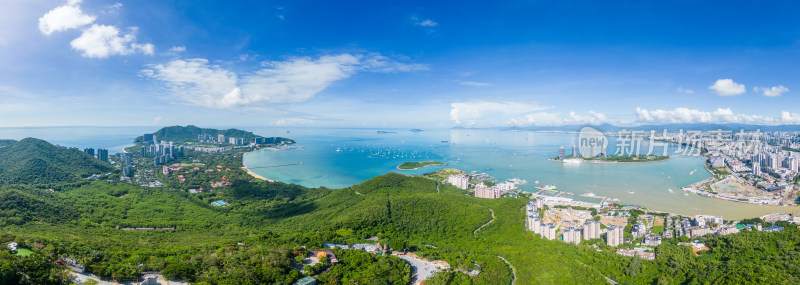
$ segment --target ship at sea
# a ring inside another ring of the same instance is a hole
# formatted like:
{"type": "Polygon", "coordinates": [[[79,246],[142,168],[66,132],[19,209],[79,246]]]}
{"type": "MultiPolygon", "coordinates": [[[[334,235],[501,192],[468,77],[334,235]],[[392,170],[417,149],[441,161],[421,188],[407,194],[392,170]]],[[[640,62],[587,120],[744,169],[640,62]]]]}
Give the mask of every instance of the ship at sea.
{"type": "Polygon", "coordinates": [[[536,188],[536,189],[545,190],[552,190],[556,191],[558,190],[556,186],[552,185],[541,185],[537,187],[536,188]]]}
{"type": "Polygon", "coordinates": [[[517,178],[510,178],[512,179],[508,179],[505,181],[516,185],[522,185],[527,184],[527,181],[523,179],[517,178]]]}

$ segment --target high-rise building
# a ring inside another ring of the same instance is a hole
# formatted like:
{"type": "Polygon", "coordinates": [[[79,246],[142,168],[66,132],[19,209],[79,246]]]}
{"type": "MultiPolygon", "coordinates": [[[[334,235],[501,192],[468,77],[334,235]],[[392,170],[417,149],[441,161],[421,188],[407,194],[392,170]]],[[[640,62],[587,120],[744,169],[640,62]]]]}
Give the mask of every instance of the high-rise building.
{"type": "Polygon", "coordinates": [[[559,156],[558,156],[560,160],[561,160],[565,159],[565,147],[563,146],[561,146],[559,150],[559,156]]]}
{"type": "Polygon", "coordinates": [[[225,141],[225,135],[219,134],[217,137],[217,142],[220,143],[224,143],[225,141]]]}
{"type": "Polygon", "coordinates": [[[557,229],[552,223],[548,223],[544,228],[542,231],[543,232],[542,234],[543,238],[549,239],[550,240],[554,240],[556,239],[556,235],[557,229]]]}
{"type": "Polygon", "coordinates": [[[84,152],[87,154],[91,156],[95,156],[95,150],[92,148],[86,148],[85,147],[84,152]]]}
{"type": "Polygon", "coordinates": [[[97,149],[97,158],[102,161],[107,162],[108,162],[108,150],[106,149],[97,149]]]}
{"type": "Polygon", "coordinates": [[[613,226],[609,228],[606,234],[606,239],[607,245],[612,246],[618,246],[624,242],[623,227],[615,226],[613,226]]]}
{"type": "Polygon", "coordinates": [[[469,175],[467,174],[459,174],[457,175],[453,175],[449,176],[447,181],[448,183],[457,187],[461,189],[467,189],[469,185],[469,175]]]}
{"type": "Polygon", "coordinates": [[[583,224],[583,238],[587,240],[593,239],[600,238],[600,223],[599,221],[595,221],[591,220],[593,221],[587,221],[587,222],[583,224]]]}
{"type": "Polygon", "coordinates": [[[568,243],[572,243],[579,244],[581,241],[581,231],[582,230],[571,227],[565,230],[564,230],[562,235],[563,237],[563,241],[568,243]]]}
{"type": "Polygon", "coordinates": [[[123,169],[123,174],[125,177],[129,177],[133,176],[133,171],[131,166],[130,165],[126,165],[123,169]]]}
{"type": "Polygon", "coordinates": [[[752,174],[755,176],[759,176],[761,173],[761,166],[759,162],[757,161],[755,161],[751,164],[753,164],[752,174]]]}
{"type": "Polygon", "coordinates": [[[540,231],[541,218],[536,215],[529,215],[527,220],[528,224],[528,230],[538,234],[540,231]]]}

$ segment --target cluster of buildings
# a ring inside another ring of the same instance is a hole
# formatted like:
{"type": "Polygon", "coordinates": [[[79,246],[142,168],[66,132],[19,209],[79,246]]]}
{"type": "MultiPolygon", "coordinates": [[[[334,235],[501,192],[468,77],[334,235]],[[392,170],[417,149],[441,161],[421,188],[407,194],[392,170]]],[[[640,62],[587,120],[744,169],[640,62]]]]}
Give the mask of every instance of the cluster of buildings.
{"type": "Polygon", "coordinates": [[[459,188],[465,190],[474,185],[474,196],[480,198],[486,198],[490,199],[499,198],[506,194],[514,192],[517,188],[517,183],[526,183],[522,180],[507,181],[500,183],[498,183],[492,186],[488,186],[482,183],[478,183],[471,186],[470,182],[471,176],[465,173],[461,174],[451,175],[447,178],[446,182],[459,188]]]}
{"type": "Polygon", "coordinates": [[[184,147],[173,144],[173,142],[157,141],[156,136],[152,134],[145,134],[143,137],[143,145],[141,151],[142,157],[150,157],[154,159],[154,165],[158,165],[167,163],[170,161],[178,158],[184,156],[184,147]]]}
{"type": "Polygon", "coordinates": [[[457,187],[461,189],[465,190],[469,188],[469,184],[470,176],[465,173],[463,174],[450,175],[447,180],[447,184],[448,183],[457,187]]]}
{"type": "MultiPolygon", "coordinates": [[[[707,151],[709,157],[708,162],[714,168],[728,167],[737,176],[768,192],[793,190],[793,182],[796,176],[800,175],[800,132],[762,132],[758,131],[746,132],[742,131],[735,133],[723,130],[704,132],[691,132],[665,133],[656,139],[672,142],[687,146],[683,152],[698,154],[700,149],[707,151]]],[[[737,197],[721,197],[731,200],[737,197]]]]}
{"type": "MultiPolygon", "coordinates": [[[[673,216],[662,216],[650,214],[641,214],[630,226],[630,232],[626,232],[626,226],[631,216],[629,210],[610,211],[607,215],[601,215],[601,221],[595,220],[599,217],[590,214],[584,215],[575,212],[589,212],[565,207],[549,208],[544,198],[530,201],[526,205],[526,228],[545,239],[552,240],[560,240],[567,243],[580,244],[582,240],[588,240],[604,238],[607,245],[611,247],[616,247],[633,242],[642,247],[631,250],[624,249],[616,251],[619,254],[653,260],[655,256],[651,249],[660,245],[664,239],[685,236],[692,239],[710,235],[725,235],[737,233],[743,230],[764,231],[779,231],[784,229],[776,226],[767,227],[760,224],[738,224],[727,223],[721,216],[705,215],[697,215],[693,217],[673,216]],[[663,232],[653,231],[654,228],[660,228],[663,220],[663,232]],[[601,222],[606,224],[606,228],[601,228],[601,222]],[[627,233],[631,235],[626,238],[627,233]]],[[[786,214],[773,214],[761,217],[765,221],[787,221],[800,224],[800,216],[796,217],[786,214]]]]}
{"type": "Polygon", "coordinates": [[[220,143],[218,144],[226,143],[234,145],[245,145],[245,138],[227,137],[222,134],[213,135],[209,134],[201,134],[197,136],[200,142],[215,143],[220,143]]]}
{"type": "Polygon", "coordinates": [[[83,151],[87,154],[91,156],[95,157],[100,160],[105,162],[109,162],[108,155],[108,151],[107,149],[103,149],[101,148],[96,150],[96,153],[94,148],[85,148],[83,151]]]}
{"type": "MultiPolygon", "coordinates": [[[[526,222],[528,230],[540,235],[544,239],[557,240],[559,227],[551,223],[545,223],[540,216],[539,209],[543,208],[545,204],[542,200],[537,200],[526,203],[526,222]]],[[[563,228],[560,233],[563,241],[569,243],[579,244],[583,240],[596,239],[601,237],[601,229],[599,221],[587,220],[583,224],[577,225],[573,225],[563,228]]]]}
{"type": "Polygon", "coordinates": [[[284,143],[284,139],[280,137],[257,137],[252,140],[254,141],[248,141],[244,138],[231,137],[227,137],[222,134],[213,135],[209,134],[200,134],[197,139],[201,142],[212,143],[216,143],[220,144],[227,143],[233,145],[244,145],[253,144],[257,145],[276,144],[284,143]]]}
{"type": "Polygon", "coordinates": [[[474,196],[478,198],[486,198],[490,199],[499,198],[506,194],[511,193],[517,189],[516,185],[510,182],[502,182],[504,183],[499,183],[492,186],[487,186],[483,184],[477,184],[474,189],[474,196]]]}

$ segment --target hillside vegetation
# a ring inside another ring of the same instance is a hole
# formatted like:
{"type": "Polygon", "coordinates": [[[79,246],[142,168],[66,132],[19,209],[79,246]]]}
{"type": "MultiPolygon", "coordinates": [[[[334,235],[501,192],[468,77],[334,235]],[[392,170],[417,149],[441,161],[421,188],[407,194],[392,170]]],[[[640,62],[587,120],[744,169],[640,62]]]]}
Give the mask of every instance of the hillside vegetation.
{"type": "MultiPolygon", "coordinates": [[[[244,138],[245,142],[251,142],[256,138],[262,137],[251,132],[232,128],[231,129],[221,130],[210,128],[201,128],[191,125],[186,126],[176,126],[164,127],[153,133],[158,140],[178,142],[198,141],[198,136],[202,134],[208,134],[215,138],[219,135],[223,135],[227,138],[233,137],[238,138],[244,138]]],[[[274,142],[277,143],[283,142],[294,143],[294,141],[290,139],[278,137],[274,137],[274,142]]],[[[142,142],[143,137],[140,136],[135,139],[136,142],[142,142]]]]}
{"type": "MultiPolygon", "coordinates": [[[[478,199],[451,185],[437,184],[437,180],[389,173],[343,189],[310,189],[295,185],[236,179],[232,186],[194,195],[174,188],[147,188],[120,182],[98,181],[66,184],[51,191],[37,185],[16,184],[0,186],[0,244],[14,241],[36,253],[31,258],[0,254],[0,284],[62,284],[66,282],[54,262],[56,258],[73,257],[85,266],[88,271],[108,279],[121,280],[135,278],[143,271],[160,271],[168,278],[176,278],[200,284],[291,284],[303,276],[297,267],[309,250],[321,249],[323,243],[373,243],[375,238],[395,250],[408,250],[426,258],[447,261],[453,268],[435,274],[426,284],[510,284],[515,277],[517,284],[604,284],[607,277],[623,284],[795,284],[800,282],[800,230],[787,226],[783,233],[748,232],[703,240],[711,248],[696,258],[689,248],[670,238],[656,248],[657,258],[651,261],[617,255],[603,244],[597,248],[543,239],[525,229],[525,198],[478,199]],[[231,206],[214,208],[209,202],[224,199],[231,206]],[[480,274],[472,276],[465,273],[471,270],[480,270],[480,274]],[[515,275],[501,257],[517,269],[515,275]]],[[[325,262],[307,269],[323,284],[407,284],[411,274],[407,264],[392,256],[377,256],[369,253],[332,249],[341,262],[335,266],[325,262]]]]}
{"type": "Polygon", "coordinates": [[[106,173],[114,169],[110,164],[101,161],[75,148],[66,148],[53,145],[43,140],[32,138],[27,138],[0,148],[0,184],[40,184],[64,182],[71,182],[88,175],[106,173]]]}

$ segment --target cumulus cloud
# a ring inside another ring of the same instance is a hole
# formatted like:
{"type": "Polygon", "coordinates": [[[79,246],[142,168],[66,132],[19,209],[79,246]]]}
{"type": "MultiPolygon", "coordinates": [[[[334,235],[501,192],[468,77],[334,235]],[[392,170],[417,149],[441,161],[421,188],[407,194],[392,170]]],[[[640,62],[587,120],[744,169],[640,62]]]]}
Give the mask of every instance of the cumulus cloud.
{"type": "Polygon", "coordinates": [[[718,79],[713,85],[709,86],[709,89],[716,92],[717,95],[722,96],[731,96],[738,95],[742,94],[746,92],[746,88],[744,84],[737,83],[730,79],[718,79]]]}
{"type": "MultiPolygon", "coordinates": [[[[82,32],[80,36],[70,42],[71,47],[80,52],[82,56],[92,58],[106,58],[112,55],[126,55],[134,53],[139,53],[150,55],[154,54],[154,46],[149,43],[137,43],[136,38],[137,27],[129,27],[125,33],[117,27],[112,25],[92,24],[97,17],[82,12],[79,6],[81,0],[70,0],[66,5],[60,6],[50,11],[39,19],[39,30],[46,35],[59,31],[82,28],[82,32]],[[85,27],[91,24],[87,29],[85,27]]],[[[116,3],[109,8],[114,10],[122,8],[122,4],[116,3]]]]}
{"type": "Polygon", "coordinates": [[[148,55],[152,55],[155,47],[151,44],[140,44],[135,42],[136,38],[136,28],[130,28],[128,33],[121,33],[117,27],[111,26],[94,24],[90,28],[86,29],[82,32],[81,36],[70,42],[72,48],[81,52],[82,56],[92,58],[106,58],[111,55],[125,55],[138,52],[148,55]]]}
{"type": "Polygon", "coordinates": [[[63,5],[51,10],[39,19],[39,23],[38,27],[41,32],[46,35],[50,35],[55,32],[60,31],[65,31],[71,29],[76,29],[93,23],[96,17],[83,13],[79,6],[81,1],[70,1],[65,5],[63,5]]]}
{"type": "Polygon", "coordinates": [[[766,87],[754,87],[753,91],[761,93],[765,96],[772,97],[780,96],[784,93],[789,92],[789,90],[786,86],[778,85],[780,86],[766,87]]]}
{"type": "Polygon", "coordinates": [[[553,112],[541,112],[554,107],[541,104],[516,102],[510,101],[500,102],[480,100],[451,103],[450,119],[457,125],[471,127],[528,126],[554,126],[580,124],[600,124],[607,121],[606,116],[600,113],[589,111],[587,115],[582,115],[572,112],[565,114],[553,112]]]}
{"type": "Polygon", "coordinates": [[[575,112],[569,112],[566,116],[559,113],[540,112],[528,114],[518,118],[513,118],[508,121],[507,124],[515,126],[551,126],[574,125],[583,125],[587,124],[594,125],[598,125],[607,122],[607,118],[604,114],[593,111],[589,111],[587,115],[580,115],[575,112]]]}
{"type": "Polygon", "coordinates": [[[142,71],[143,75],[164,82],[176,98],[191,105],[216,108],[229,108],[261,103],[291,103],[307,101],[336,81],[347,78],[358,72],[405,72],[427,69],[425,65],[402,63],[378,54],[340,54],[320,56],[316,58],[304,57],[296,57],[281,61],[271,61],[263,62],[261,68],[253,72],[237,74],[220,66],[211,64],[205,59],[177,59],[164,64],[148,65],[148,69],[142,71]]]}
{"type": "Polygon", "coordinates": [[[639,123],[669,124],[674,123],[732,123],[753,124],[766,125],[789,124],[796,124],[800,123],[800,114],[783,111],[780,116],[774,117],[734,113],[730,108],[719,108],[711,112],[685,108],[677,108],[673,110],[648,110],[640,108],[636,108],[636,112],[639,123]]]}

